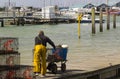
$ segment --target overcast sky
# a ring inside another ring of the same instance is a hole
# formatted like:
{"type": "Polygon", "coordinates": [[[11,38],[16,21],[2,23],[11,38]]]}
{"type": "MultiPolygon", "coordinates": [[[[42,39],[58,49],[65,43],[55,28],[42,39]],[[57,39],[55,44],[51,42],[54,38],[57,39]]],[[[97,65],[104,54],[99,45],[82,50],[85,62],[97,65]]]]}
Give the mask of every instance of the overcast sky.
{"type": "MultiPolygon", "coordinates": [[[[11,2],[11,5],[20,6],[28,6],[39,7],[43,7],[45,2],[45,6],[53,5],[66,6],[70,6],[79,5],[77,4],[81,5],[85,5],[89,3],[91,3],[95,5],[98,5],[103,3],[107,3],[107,1],[105,0],[0,0],[0,6],[3,6],[8,5],[9,1],[11,2]]],[[[116,4],[114,3],[120,2],[120,0],[108,0],[108,4],[111,5],[116,4]]]]}

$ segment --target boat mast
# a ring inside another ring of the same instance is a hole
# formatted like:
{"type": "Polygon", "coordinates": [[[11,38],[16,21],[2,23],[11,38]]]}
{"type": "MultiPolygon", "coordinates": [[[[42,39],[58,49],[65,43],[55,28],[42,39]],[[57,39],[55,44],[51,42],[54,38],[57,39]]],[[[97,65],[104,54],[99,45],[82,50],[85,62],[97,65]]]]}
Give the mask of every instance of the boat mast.
{"type": "Polygon", "coordinates": [[[106,0],[106,4],[108,5],[108,0],[106,0]]]}
{"type": "Polygon", "coordinates": [[[9,0],[8,4],[9,8],[11,4],[10,1],[11,0],[9,0]]]}

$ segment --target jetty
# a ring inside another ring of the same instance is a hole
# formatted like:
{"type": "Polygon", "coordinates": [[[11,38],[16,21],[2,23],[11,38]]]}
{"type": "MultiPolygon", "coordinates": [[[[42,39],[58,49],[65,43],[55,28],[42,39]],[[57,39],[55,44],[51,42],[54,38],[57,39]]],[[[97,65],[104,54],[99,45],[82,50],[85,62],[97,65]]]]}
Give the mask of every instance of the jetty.
{"type": "MultiPolygon", "coordinates": [[[[56,74],[50,74],[49,72],[47,73],[45,78],[48,79],[120,79],[120,64],[112,66],[110,66],[96,70],[88,71],[78,70],[74,70],[70,69],[72,70],[67,70],[67,71],[63,73],[59,72],[56,74]]],[[[35,79],[45,79],[40,77],[41,76],[32,77],[35,79]]]]}
{"type": "Polygon", "coordinates": [[[52,24],[65,23],[75,23],[78,21],[76,19],[68,18],[51,18],[49,19],[45,18],[31,17],[25,16],[23,17],[14,17],[16,18],[12,17],[0,17],[1,21],[0,19],[1,24],[2,22],[1,27],[5,26],[4,25],[4,21],[8,19],[9,19],[8,24],[11,25],[18,25],[19,27],[20,23],[23,27],[25,23],[26,24],[35,24],[33,25],[40,24],[52,24]]]}

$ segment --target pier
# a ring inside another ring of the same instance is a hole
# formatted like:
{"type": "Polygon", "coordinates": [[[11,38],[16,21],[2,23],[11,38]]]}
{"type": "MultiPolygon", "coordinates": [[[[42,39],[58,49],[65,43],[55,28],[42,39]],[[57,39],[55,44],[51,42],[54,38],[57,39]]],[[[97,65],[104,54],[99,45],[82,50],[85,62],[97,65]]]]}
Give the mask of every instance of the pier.
{"type": "Polygon", "coordinates": [[[25,23],[26,24],[36,24],[34,25],[39,24],[52,24],[65,23],[76,23],[77,22],[76,19],[68,18],[55,18],[47,19],[43,18],[31,17],[23,16],[25,17],[14,17],[16,18],[12,17],[0,17],[1,20],[0,21],[2,24],[1,26],[4,26],[4,24],[3,24],[5,19],[7,19],[12,20],[10,22],[10,26],[11,24],[14,25],[18,25],[19,27],[20,23],[23,27],[25,23]]]}
{"type": "MultiPolygon", "coordinates": [[[[57,74],[49,74],[49,72],[45,78],[48,79],[119,79],[120,77],[120,64],[116,65],[107,67],[92,71],[83,71],[79,70],[73,71],[75,70],[71,71],[73,70],[68,70],[64,73],[60,73],[60,72],[57,74]]],[[[35,78],[33,79],[40,79],[40,77],[38,76],[35,78]]]]}

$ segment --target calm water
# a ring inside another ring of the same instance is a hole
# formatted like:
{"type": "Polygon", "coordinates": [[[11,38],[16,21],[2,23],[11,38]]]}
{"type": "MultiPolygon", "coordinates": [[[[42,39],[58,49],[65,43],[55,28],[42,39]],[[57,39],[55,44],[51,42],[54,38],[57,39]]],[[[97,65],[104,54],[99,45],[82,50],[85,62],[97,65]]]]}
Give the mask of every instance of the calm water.
{"type": "MultiPolygon", "coordinates": [[[[67,24],[49,25],[34,25],[16,26],[10,26],[6,25],[5,27],[0,27],[0,37],[18,37],[19,39],[19,51],[21,54],[21,64],[32,64],[32,51],[34,44],[34,37],[38,34],[39,30],[44,30],[46,35],[50,37],[55,43],[56,45],[61,44],[66,44],[69,46],[68,61],[69,59],[71,63],[74,62],[78,62],[82,63],[85,61],[89,60],[90,58],[94,58],[98,59],[107,58],[104,60],[108,61],[109,59],[109,63],[115,62],[111,60],[112,57],[119,58],[118,55],[120,55],[120,21],[120,17],[117,17],[117,28],[115,29],[112,28],[112,21],[111,24],[110,30],[106,30],[106,23],[103,24],[104,28],[104,30],[101,34],[101,32],[99,32],[99,24],[96,24],[96,34],[94,35],[91,34],[91,24],[81,24],[81,38],[79,39],[78,40],[77,29],[78,24],[76,23],[67,24]],[[78,58],[80,59],[76,59],[76,57],[78,58]]],[[[50,47],[50,45],[47,46],[50,47]]]]}

